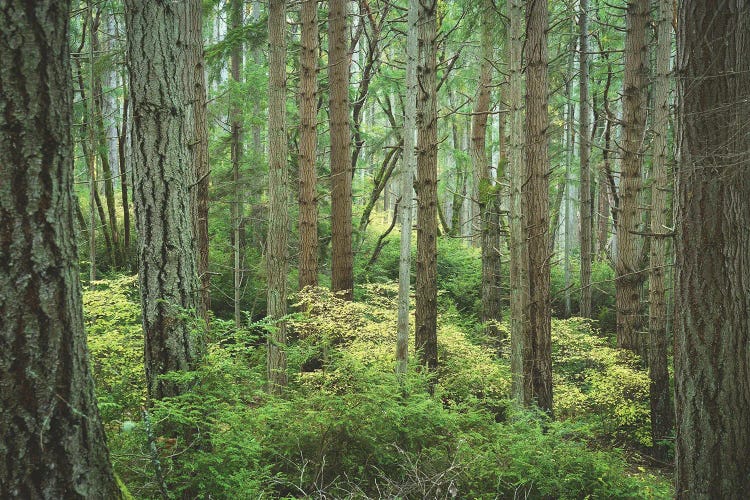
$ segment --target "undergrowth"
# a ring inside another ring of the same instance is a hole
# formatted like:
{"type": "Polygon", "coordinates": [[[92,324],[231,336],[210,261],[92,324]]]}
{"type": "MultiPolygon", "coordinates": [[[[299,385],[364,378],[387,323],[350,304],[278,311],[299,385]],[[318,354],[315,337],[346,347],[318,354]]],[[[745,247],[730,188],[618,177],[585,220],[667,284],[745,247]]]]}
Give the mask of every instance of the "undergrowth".
{"type": "Polygon", "coordinates": [[[182,396],[159,401],[144,412],[154,429],[149,435],[142,410],[144,403],[141,333],[134,278],[124,277],[96,283],[85,292],[86,316],[96,386],[115,469],[136,498],[159,498],[163,486],[176,498],[670,498],[671,484],[656,473],[634,468],[623,450],[648,446],[648,380],[636,359],[625,357],[583,319],[553,322],[556,420],[518,408],[509,401],[510,375],[507,359],[499,357],[495,340],[471,337],[445,313],[439,328],[439,373],[428,374],[413,363],[401,378],[394,373],[396,327],[395,284],[381,283],[364,287],[358,302],[343,302],[325,290],[307,290],[296,296],[295,314],[289,318],[289,387],[281,397],[265,393],[265,329],[261,323],[238,331],[231,322],[214,320],[207,336],[207,354],[198,371],[170,375],[193,389],[182,396]],[[432,396],[428,390],[432,376],[437,377],[432,396]]]}

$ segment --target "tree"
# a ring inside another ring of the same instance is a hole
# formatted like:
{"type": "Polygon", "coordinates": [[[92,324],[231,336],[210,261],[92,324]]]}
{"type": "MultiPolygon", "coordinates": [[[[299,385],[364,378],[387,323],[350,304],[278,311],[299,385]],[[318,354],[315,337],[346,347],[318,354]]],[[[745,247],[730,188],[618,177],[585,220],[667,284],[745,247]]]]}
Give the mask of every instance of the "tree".
{"type": "Polygon", "coordinates": [[[301,4],[301,29],[299,101],[300,118],[299,133],[299,175],[300,179],[299,200],[299,237],[300,241],[299,274],[299,285],[300,289],[306,286],[318,286],[318,214],[316,188],[317,180],[316,169],[317,141],[318,72],[319,42],[318,37],[317,0],[303,0],[301,4]]]}
{"type": "Polygon", "coordinates": [[[750,71],[750,5],[743,1],[711,2],[684,0],[679,6],[677,67],[678,81],[679,155],[676,196],[677,217],[675,306],[677,311],[675,336],[676,458],[676,498],[745,498],[750,488],[750,358],[747,353],[750,342],[750,254],[750,202],[750,149],[748,139],[750,127],[750,87],[747,76],[750,71]]]}
{"type": "MultiPolygon", "coordinates": [[[[195,136],[193,140],[193,168],[195,172],[196,184],[194,188],[194,204],[193,223],[197,249],[197,271],[200,282],[200,299],[198,303],[204,319],[208,320],[208,313],[210,306],[209,238],[208,233],[208,210],[210,174],[208,148],[208,133],[205,74],[205,64],[203,52],[203,43],[202,28],[203,24],[202,5],[201,0],[189,0],[191,26],[187,34],[191,37],[189,44],[192,65],[194,73],[193,78],[193,112],[195,128],[195,136]]],[[[123,184],[123,192],[127,188],[123,184]]]]}
{"type": "Polygon", "coordinates": [[[494,6],[490,0],[484,0],[481,5],[481,57],[479,85],[471,125],[471,147],[470,152],[474,171],[479,176],[478,196],[481,224],[482,280],[481,298],[482,302],[482,321],[485,326],[485,330],[493,339],[500,334],[496,324],[501,318],[499,231],[499,198],[490,167],[491,163],[487,157],[486,142],[488,116],[490,112],[493,54],[492,35],[494,6]]]}
{"type": "Polygon", "coordinates": [[[549,124],[548,111],[548,64],[547,45],[548,9],[546,0],[534,0],[527,6],[526,19],[526,62],[526,121],[525,125],[526,167],[525,183],[521,188],[523,200],[522,211],[524,215],[527,241],[529,286],[528,318],[529,322],[524,349],[530,360],[524,364],[532,369],[523,376],[530,378],[531,394],[525,397],[526,401],[533,400],[544,411],[552,414],[550,271],[549,228],[549,170],[547,129],[549,124]]]}
{"type": "Polygon", "coordinates": [[[418,47],[417,43],[418,31],[419,0],[409,0],[407,20],[407,34],[406,95],[403,134],[403,148],[401,182],[401,225],[400,244],[398,310],[398,330],[396,359],[398,373],[406,373],[408,359],[410,274],[411,264],[411,240],[413,207],[412,198],[414,175],[417,160],[415,146],[416,119],[418,47]]]}
{"type": "Polygon", "coordinates": [[[637,234],[640,222],[641,167],[643,159],[647,101],[646,96],[646,85],[648,73],[648,53],[647,28],[649,21],[649,0],[629,0],[626,15],[627,30],[625,48],[625,67],[623,81],[623,125],[621,174],[617,231],[616,282],[617,346],[640,353],[644,353],[640,330],[641,326],[640,314],[641,292],[644,276],[642,272],[641,237],[637,234]]]}
{"type": "MultiPolygon", "coordinates": [[[[269,317],[277,320],[284,317],[287,311],[288,237],[289,225],[288,202],[288,182],[286,120],[286,42],[285,38],[286,16],[285,0],[270,0],[268,24],[269,30],[269,117],[268,126],[269,148],[269,220],[267,244],[267,269],[268,279],[267,312],[269,317]]],[[[284,320],[276,323],[269,337],[267,355],[267,370],[270,392],[279,392],[286,383],[286,325],[284,320]]]]}
{"type": "Polygon", "coordinates": [[[190,42],[190,8],[187,2],[165,4],[146,0],[127,0],[125,4],[130,99],[133,112],[133,128],[132,145],[134,177],[134,202],[139,254],[138,266],[145,340],[145,361],[149,396],[158,399],[183,392],[179,384],[161,379],[161,375],[172,371],[191,370],[196,366],[195,339],[189,324],[189,313],[195,309],[198,290],[190,192],[195,180],[191,147],[195,138],[195,127],[191,105],[194,99],[194,67],[191,63],[191,53],[181,48],[190,42]]]}
{"type": "Polygon", "coordinates": [[[527,306],[528,296],[528,266],[523,218],[521,189],[525,179],[523,169],[523,146],[524,138],[522,96],[523,83],[522,62],[523,34],[523,4],[521,0],[510,0],[510,19],[508,33],[508,60],[509,82],[508,91],[509,113],[509,143],[508,147],[510,188],[510,232],[509,236],[510,256],[510,318],[512,393],[517,402],[524,404],[531,404],[527,398],[532,392],[530,386],[531,379],[527,375],[531,370],[527,349],[525,332],[528,328],[527,306]]]}
{"type": "Polygon", "coordinates": [[[436,48],[437,26],[436,16],[437,0],[419,0],[418,23],[418,57],[417,132],[417,180],[416,187],[418,204],[417,225],[417,239],[415,333],[416,349],[420,351],[422,364],[433,370],[438,364],[437,351],[437,105],[437,79],[436,48]]]}
{"type": "MultiPolygon", "coordinates": [[[[665,237],[653,236],[650,245],[649,301],[649,338],[648,359],[649,363],[652,439],[655,451],[663,459],[666,455],[666,447],[661,443],[671,435],[674,420],[667,364],[668,360],[667,313],[665,279],[667,241],[665,237]]],[[[667,135],[669,128],[669,78],[672,41],[671,32],[671,19],[672,5],[669,0],[660,0],[658,12],[657,27],[656,66],[655,70],[653,125],[654,131],[652,173],[653,182],[651,192],[652,207],[651,214],[651,231],[653,235],[666,234],[668,210],[667,195],[670,184],[667,173],[667,135]]]]}
{"type": "Polygon", "coordinates": [[[330,0],[329,5],[329,55],[328,59],[330,111],[331,213],[332,274],[331,279],[331,287],[334,292],[342,292],[342,296],[349,301],[353,298],[352,208],[352,178],[350,152],[351,135],[349,127],[349,69],[347,7],[347,0],[330,0]]]}
{"type": "Polygon", "coordinates": [[[591,181],[591,175],[589,158],[590,154],[590,113],[589,90],[588,32],[588,0],[580,0],[579,28],[580,32],[580,56],[579,60],[580,72],[579,80],[580,84],[579,91],[579,120],[580,124],[579,137],[580,177],[580,209],[581,219],[580,242],[580,266],[581,285],[580,316],[590,318],[592,314],[591,307],[592,294],[591,285],[591,273],[593,245],[592,241],[593,221],[593,187],[591,181]]]}
{"type": "MultiPolygon", "coordinates": [[[[236,86],[241,80],[241,69],[243,62],[242,43],[238,41],[233,44],[230,57],[231,78],[236,88],[230,88],[229,96],[231,100],[229,114],[231,141],[231,162],[232,166],[234,198],[232,202],[232,243],[234,290],[234,320],[237,327],[242,324],[241,301],[243,276],[241,252],[243,235],[242,230],[244,214],[244,192],[241,181],[240,169],[243,154],[242,137],[242,111],[236,86]]],[[[231,0],[230,5],[231,30],[239,30],[243,23],[243,0],[231,0]]]]}
{"type": "Polygon", "coordinates": [[[75,225],[75,205],[73,173],[71,76],[68,45],[69,1],[38,1],[31,10],[24,0],[5,1],[0,12],[0,139],[0,266],[0,435],[0,496],[4,498],[121,498],[121,494],[114,480],[94,392],[84,332],[75,225]]]}

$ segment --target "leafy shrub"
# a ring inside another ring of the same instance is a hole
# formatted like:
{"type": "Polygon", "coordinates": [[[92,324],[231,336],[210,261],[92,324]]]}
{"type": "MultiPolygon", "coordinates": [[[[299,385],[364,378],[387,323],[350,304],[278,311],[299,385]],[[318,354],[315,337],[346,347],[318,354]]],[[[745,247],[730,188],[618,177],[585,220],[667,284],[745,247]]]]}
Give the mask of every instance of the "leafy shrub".
{"type": "Polygon", "coordinates": [[[118,401],[124,423],[110,420],[106,428],[116,471],[137,498],[152,498],[160,496],[153,462],[158,459],[168,491],[177,497],[248,498],[268,497],[391,498],[514,498],[519,495],[535,498],[667,498],[671,495],[669,482],[646,473],[630,473],[621,453],[592,449],[606,432],[633,432],[626,422],[641,422],[620,409],[635,407],[626,386],[618,385],[618,377],[627,376],[639,381],[634,360],[622,360],[609,352],[605,342],[582,320],[555,321],[555,369],[558,374],[557,410],[564,420],[550,423],[545,417],[516,409],[507,399],[510,379],[507,362],[496,358],[493,350],[469,341],[463,331],[443,316],[439,331],[439,355],[442,363],[433,395],[429,394],[430,376],[412,362],[406,375],[398,377],[392,369],[396,332],[395,284],[373,284],[362,288],[363,302],[344,302],[324,290],[307,290],[297,296],[297,314],[291,316],[288,351],[290,383],[282,397],[265,393],[265,348],[257,328],[236,331],[230,322],[213,321],[205,363],[195,372],[168,375],[193,388],[183,395],[157,402],[149,411],[153,437],[151,441],[138,414],[144,383],[116,384],[118,366],[126,360],[129,371],[140,372],[142,346],[137,315],[116,316],[124,310],[138,310],[132,292],[133,278],[123,278],[122,285],[116,280],[91,293],[113,294],[112,289],[123,289],[122,302],[116,309],[88,297],[87,305],[107,330],[121,332],[105,338],[102,331],[90,337],[97,346],[97,386],[100,399],[118,401]],[[119,356],[108,356],[109,343],[121,344],[123,330],[133,333],[133,341],[124,343],[119,356]],[[579,407],[559,395],[564,388],[574,388],[583,402],[579,407]],[[612,430],[596,418],[601,412],[612,413],[612,430]],[[599,368],[612,375],[595,376],[599,368]]]}
{"type": "Polygon", "coordinates": [[[555,406],[558,417],[586,419],[596,423],[595,432],[618,442],[644,446],[651,446],[650,432],[649,381],[647,373],[641,369],[639,358],[630,352],[610,347],[606,338],[600,336],[591,326],[591,321],[579,318],[572,318],[568,320],[553,320],[553,371],[555,378],[555,406]]]}

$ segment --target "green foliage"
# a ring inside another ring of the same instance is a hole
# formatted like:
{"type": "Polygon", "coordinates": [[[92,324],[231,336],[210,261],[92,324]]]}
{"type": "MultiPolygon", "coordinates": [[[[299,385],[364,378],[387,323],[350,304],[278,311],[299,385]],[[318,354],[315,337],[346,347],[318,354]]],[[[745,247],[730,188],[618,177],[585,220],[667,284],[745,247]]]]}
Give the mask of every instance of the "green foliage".
{"type": "Polygon", "coordinates": [[[133,277],[97,283],[86,295],[90,331],[99,399],[118,403],[119,412],[103,412],[115,468],[136,499],[159,497],[153,462],[158,459],[169,491],[173,496],[258,498],[263,497],[450,498],[514,498],[520,494],[533,498],[668,498],[671,494],[668,481],[643,473],[630,473],[621,453],[596,449],[606,432],[635,432],[629,412],[641,380],[635,359],[620,359],[582,320],[555,321],[556,398],[561,421],[549,422],[542,416],[517,410],[508,400],[509,374],[507,362],[497,359],[491,349],[470,341],[449,315],[442,316],[439,333],[440,369],[433,396],[428,391],[431,376],[411,363],[407,375],[395,376],[393,359],[396,333],[395,284],[374,284],[363,287],[361,302],[344,302],[325,290],[306,290],[296,296],[298,314],[289,317],[289,387],[281,397],[266,394],[263,332],[256,326],[249,330],[236,330],[230,321],[213,320],[205,362],[197,371],[169,375],[192,389],[182,396],[157,402],[150,411],[156,453],[155,457],[139,415],[144,383],[120,383],[120,374],[142,373],[140,326],[136,311],[133,277]],[[607,428],[600,416],[608,413],[613,428],[607,428]],[[576,389],[581,395],[566,399],[576,389]]]}
{"type": "Polygon", "coordinates": [[[138,299],[137,278],[133,276],[123,276],[108,280],[97,281],[85,289],[83,294],[84,318],[88,339],[88,344],[97,391],[100,412],[105,423],[120,423],[127,420],[138,420],[140,406],[145,399],[145,377],[143,355],[143,338],[138,299]]]}
{"type": "Polygon", "coordinates": [[[553,320],[553,370],[555,389],[555,406],[558,417],[585,420],[593,425],[592,432],[616,443],[650,447],[649,379],[646,371],[641,369],[639,358],[630,352],[616,349],[608,345],[608,340],[598,335],[589,321],[579,318],[572,318],[568,320],[553,320]]]}

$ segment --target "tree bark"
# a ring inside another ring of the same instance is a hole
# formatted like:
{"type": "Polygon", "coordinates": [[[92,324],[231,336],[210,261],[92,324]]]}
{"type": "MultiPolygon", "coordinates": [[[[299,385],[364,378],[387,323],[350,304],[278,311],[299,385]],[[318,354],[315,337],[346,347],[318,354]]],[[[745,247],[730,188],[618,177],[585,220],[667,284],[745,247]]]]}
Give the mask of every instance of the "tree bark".
{"type": "MultiPolygon", "coordinates": [[[[269,32],[269,117],[268,126],[269,148],[269,204],[268,247],[266,252],[268,280],[267,313],[270,318],[276,319],[283,318],[287,313],[288,238],[289,226],[288,201],[288,179],[286,129],[286,41],[285,37],[286,19],[285,0],[270,0],[268,24],[269,32]]],[[[269,390],[277,394],[287,384],[286,365],[286,323],[280,320],[269,334],[267,356],[267,370],[269,390]]]]}
{"type": "Polygon", "coordinates": [[[530,347],[526,339],[526,332],[528,328],[528,255],[526,249],[525,225],[523,217],[521,189],[524,182],[523,155],[524,137],[522,91],[523,87],[522,59],[524,14],[522,0],[510,0],[510,20],[508,32],[508,58],[509,86],[508,95],[510,124],[509,139],[510,213],[510,236],[509,240],[510,254],[510,308],[512,394],[517,402],[523,405],[531,404],[531,369],[529,351],[530,347]]]}
{"type": "MultiPolygon", "coordinates": [[[[663,442],[671,435],[674,419],[667,364],[668,360],[667,312],[665,282],[665,271],[667,264],[667,238],[655,237],[650,244],[649,301],[649,342],[648,357],[649,363],[651,422],[654,453],[661,459],[667,458],[667,449],[663,442]]],[[[667,192],[670,186],[667,170],[667,138],[669,127],[669,81],[672,40],[671,33],[671,22],[672,4],[670,0],[660,0],[657,21],[656,73],[654,83],[654,108],[653,127],[654,131],[652,173],[653,182],[651,192],[652,205],[651,218],[651,233],[656,234],[667,232],[668,215],[667,192]]]]}
{"type": "Polygon", "coordinates": [[[331,160],[331,191],[332,269],[331,284],[333,292],[341,292],[341,296],[348,301],[353,299],[352,207],[352,177],[350,153],[351,136],[349,126],[349,69],[347,7],[347,0],[330,0],[329,5],[329,72],[331,160]]]}
{"type": "Polygon", "coordinates": [[[437,0],[419,0],[418,25],[418,87],[416,116],[417,130],[417,199],[418,203],[417,240],[415,332],[416,348],[420,353],[422,364],[432,370],[437,367],[437,169],[437,108],[436,104],[437,84],[436,72],[437,0]]]}
{"type": "MultiPolygon", "coordinates": [[[[240,171],[243,153],[242,140],[242,109],[241,109],[238,89],[230,89],[230,106],[229,115],[231,134],[231,158],[233,178],[232,224],[233,236],[233,245],[232,249],[233,261],[234,295],[234,319],[236,327],[240,327],[242,323],[241,301],[243,276],[242,249],[244,209],[244,190],[240,171]]],[[[237,41],[231,51],[230,59],[231,71],[231,78],[236,86],[241,80],[241,69],[243,62],[243,50],[242,43],[237,41]]],[[[243,0],[231,0],[230,7],[231,29],[236,30],[243,25],[243,0]]]]}
{"type": "Polygon", "coordinates": [[[679,6],[678,41],[679,169],[677,179],[676,298],[675,380],[677,434],[676,447],[676,496],[681,499],[746,498],[750,487],[750,352],[750,232],[747,225],[750,220],[750,152],[747,134],[750,129],[750,87],[747,76],[750,71],[750,4],[741,0],[714,3],[692,0],[684,0],[679,6]]]}
{"type": "Polygon", "coordinates": [[[480,240],[482,260],[481,295],[482,305],[482,320],[486,333],[492,338],[497,338],[499,331],[497,324],[502,319],[500,298],[499,215],[499,199],[496,183],[492,180],[491,161],[487,156],[486,141],[488,116],[490,111],[490,94],[492,82],[492,59],[493,51],[492,36],[494,5],[488,0],[483,0],[481,7],[481,56],[479,86],[472,119],[471,157],[474,171],[478,174],[479,184],[477,189],[481,224],[480,240]]]}
{"type": "Polygon", "coordinates": [[[419,0],[409,0],[407,20],[406,79],[406,94],[403,133],[403,146],[401,182],[401,224],[399,270],[398,317],[396,359],[396,372],[406,373],[408,358],[410,289],[411,245],[413,210],[413,188],[417,159],[415,147],[417,87],[419,0]]]}
{"type": "Polygon", "coordinates": [[[529,296],[528,308],[529,328],[527,332],[526,352],[530,357],[531,372],[525,375],[531,379],[531,395],[526,398],[532,400],[545,412],[552,414],[551,330],[549,229],[549,168],[547,131],[549,123],[548,114],[548,63],[547,46],[548,8],[546,0],[536,0],[527,5],[526,20],[527,31],[526,48],[527,67],[526,72],[527,91],[526,96],[526,181],[522,187],[522,191],[528,252],[529,296]]]}
{"type": "Polygon", "coordinates": [[[190,37],[188,49],[190,50],[190,64],[193,70],[193,112],[195,128],[192,144],[193,148],[193,169],[195,173],[196,183],[193,189],[193,222],[197,251],[197,270],[200,286],[200,292],[198,304],[199,310],[205,321],[209,320],[210,300],[209,247],[208,226],[208,212],[210,172],[208,148],[208,133],[206,93],[205,63],[203,51],[203,27],[202,4],[201,0],[189,0],[191,26],[188,33],[190,37]]]}
{"type": "Polygon", "coordinates": [[[84,329],[76,241],[73,172],[71,78],[68,41],[69,1],[37,1],[31,9],[26,1],[5,1],[0,13],[0,158],[0,353],[0,456],[0,498],[121,498],[121,494],[114,479],[95,398],[84,329]]]}
{"type": "Polygon", "coordinates": [[[299,106],[300,114],[299,139],[299,175],[300,179],[299,202],[299,236],[300,240],[299,277],[300,290],[306,286],[318,286],[318,216],[316,187],[317,183],[316,165],[317,149],[318,62],[319,52],[317,9],[317,0],[302,0],[301,8],[300,84],[299,106]]]}
{"type": "Polygon", "coordinates": [[[190,63],[190,53],[181,48],[188,44],[191,21],[189,5],[185,2],[163,4],[147,0],[128,0],[125,4],[131,101],[133,112],[133,134],[134,202],[139,254],[139,278],[145,339],[145,360],[149,397],[158,399],[179,394],[184,390],[177,382],[163,381],[160,376],[172,371],[193,370],[196,365],[195,341],[186,314],[195,309],[198,292],[190,189],[195,179],[191,149],[195,128],[190,105],[194,98],[194,68],[190,63]]]}
{"type": "Polygon", "coordinates": [[[646,28],[649,22],[649,0],[630,0],[627,7],[626,20],[627,30],[625,48],[625,67],[623,81],[623,128],[621,174],[617,234],[616,284],[617,334],[617,347],[644,354],[644,344],[641,332],[641,291],[644,277],[641,261],[642,238],[637,235],[641,219],[640,215],[641,171],[643,159],[647,102],[646,95],[646,85],[648,74],[648,45],[646,28]]]}
{"type": "Polygon", "coordinates": [[[580,0],[580,28],[580,49],[579,64],[580,68],[579,87],[579,120],[580,124],[579,137],[580,181],[580,209],[581,219],[580,242],[580,275],[581,293],[579,315],[586,318],[592,318],[592,306],[591,273],[593,244],[592,240],[593,224],[593,186],[591,180],[590,157],[590,141],[591,135],[590,124],[588,40],[588,0],[580,0]]]}

